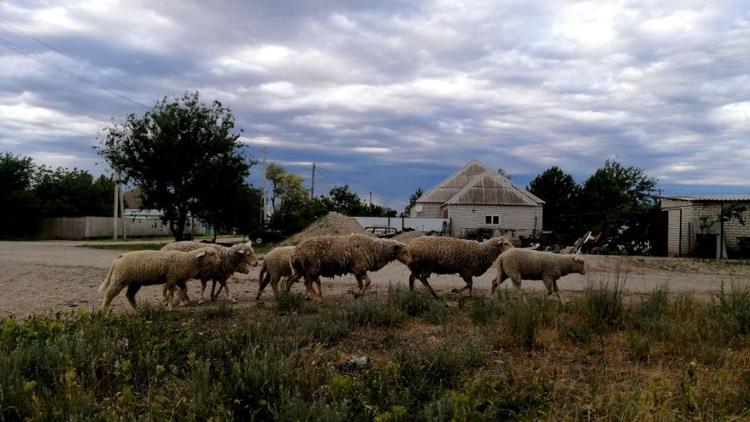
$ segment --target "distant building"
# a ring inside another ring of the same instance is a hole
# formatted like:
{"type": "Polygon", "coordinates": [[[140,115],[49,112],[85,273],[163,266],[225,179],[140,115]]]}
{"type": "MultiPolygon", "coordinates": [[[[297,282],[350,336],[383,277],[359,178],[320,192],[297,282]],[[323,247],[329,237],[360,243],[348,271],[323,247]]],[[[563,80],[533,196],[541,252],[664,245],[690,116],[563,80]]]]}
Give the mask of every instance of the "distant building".
{"type": "Polygon", "coordinates": [[[410,210],[410,217],[431,218],[449,218],[451,235],[464,238],[479,229],[491,229],[494,235],[503,235],[513,238],[532,235],[541,232],[544,201],[522,188],[514,184],[507,178],[478,161],[474,160],[422,195],[410,210]]]}
{"type": "Polygon", "coordinates": [[[662,196],[661,201],[661,208],[668,213],[668,241],[667,252],[669,256],[694,256],[706,258],[718,258],[722,248],[727,252],[722,256],[731,258],[742,257],[750,257],[750,195],[686,195],[682,196],[662,196]],[[748,209],[741,214],[746,225],[741,224],[738,219],[731,219],[722,225],[719,221],[719,216],[723,209],[728,209],[732,206],[744,206],[748,209]]]}

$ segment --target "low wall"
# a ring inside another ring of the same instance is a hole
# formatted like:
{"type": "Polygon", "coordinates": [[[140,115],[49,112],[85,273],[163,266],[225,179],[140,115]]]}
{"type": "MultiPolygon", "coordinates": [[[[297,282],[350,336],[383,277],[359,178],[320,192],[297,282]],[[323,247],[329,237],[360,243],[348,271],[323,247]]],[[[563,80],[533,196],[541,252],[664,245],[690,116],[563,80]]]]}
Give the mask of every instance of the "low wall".
{"type": "MultiPolygon", "coordinates": [[[[113,237],[113,222],[111,217],[64,217],[41,219],[37,233],[37,237],[41,239],[81,239],[92,238],[113,237]]],[[[157,236],[170,236],[171,234],[168,226],[163,224],[157,219],[138,219],[120,218],[118,224],[119,237],[123,235],[123,225],[128,236],[138,237],[157,236]]],[[[203,235],[205,231],[205,225],[196,222],[192,229],[192,235],[203,235]]],[[[187,227],[186,231],[190,232],[191,227],[187,227]]]]}
{"type": "Polygon", "coordinates": [[[424,232],[430,232],[434,231],[439,232],[443,229],[444,224],[449,225],[449,219],[435,218],[389,217],[354,217],[362,227],[380,226],[393,227],[400,231],[406,228],[417,230],[424,232]]]}

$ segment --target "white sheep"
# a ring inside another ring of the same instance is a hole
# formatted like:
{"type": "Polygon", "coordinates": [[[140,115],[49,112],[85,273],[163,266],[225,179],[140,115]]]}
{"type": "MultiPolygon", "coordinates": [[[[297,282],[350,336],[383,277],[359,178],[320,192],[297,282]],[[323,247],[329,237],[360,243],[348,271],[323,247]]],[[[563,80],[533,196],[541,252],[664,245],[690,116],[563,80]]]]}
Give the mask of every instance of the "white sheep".
{"type": "Polygon", "coordinates": [[[427,236],[421,236],[411,241],[408,245],[410,259],[407,264],[411,272],[409,279],[409,288],[414,291],[414,282],[417,277],[434,297],[438,297],[429,284],[427,279],[432,273],[441,274],[459,274],[466,283],[464,288],[452,290],[458,293],[468,289],[470,295],[473,283],[472,278],[484,274],[502,252],[514,247],[505,237],[492,238],[480,243],[475,241],[447,237],[427,236]]]}
{"type": "Polygon", "coordinates": [[[173,304],[172,299],[174,286],[178,286],[183,290],[186,281],[199,275],[207,269],[212,269],[219,265],[220,260],[215,250],[211,248],[203,248],[191,252],[173,251],[137,251],[125,253],[116,258],[112,263],[105,279],[99,288],[99,292],[104,292],[104,298],[101,306],[103,310],[108,307],[113,299],[123,288],[127,287],[126,296],[131,306],[136,309],[135,295],[142,286],[149,285],[164,284],[169,294],[166,298],[167,305],[171,309],[173,304]]]}
{"type": "MultiPolygon", "coordinates": [[[[223,289],[230,300],[236,303],[236,300],[232,298],[226,281],[236,272],[247,274],[250,270],[250,266],[257,266],[257,260],[250,242],[237,244],[230,247],[225,247],[220,245],[191,241],[181,241],[167,244],[161,249],[166,251],[170,250],[189,251],[210,247],[216,251],[220,259],[220,264],[213,272],[202,274],[198,277],[201,281],[202,285],[200,298],[198,304],[203,303],[206,285],[209,280],[213,281],[211,293],[211,300],[215,300],[223,289]],[[218,282],[220,285],[219,291],[215,293],[215,287],[218,282]]],[[[181,289],[181,299],[188,300],[186,289],[181,289]]]]}
{"type": "Polygon", "coordinates": [[[494,295],[498,286],[507,278],[511,279],[516,288],[521,289],[521,279],[542,280],[550,296],[554,292],[558,299],[562,303],[557,284],[559,278],[571,273],[585,274],[585,261],[578,256],[570,255],[563,255],[526,249],[512,249],[500,255],[495,264],[497,271],[497,276],[492,285],[492,294],[494,295]]]}
{"type": "Polygon", "coordinates": [[[348,274],[353,274],[358,283],[359,291],[355,294],[355,298],[363,295],[371,283],[367,271],[377,271],[393,260],[398,260],[403,263],[408,263],[409,257],[406,244],[390,239],[379,239],[361,234],[350,235],[320,236],[304,240],[297,245],[292,256],[292,262],[293,274],[287,282],[290,286],[300,278],[304,277],[305,286],[310,297],[316,301],[321,301],[320,282],[320,277],[333,277],[348,274]],[[317,292],[312,286],[314,282],[318,288],[317,292]]]}
{"type": "MultiPolygon", "coordinates": [[[[294,246],[287,246],[285,247],[277,247],[264,255],[259,275],[259,287],[256,300],[259,300],[265,287],[270,283],[275,296],[279,295],[278,286],[278,282],[284,277],[288,279],[292,276],[293,272],[291,265],[291,261],[295,248],[294,246]]],[[[288,291],[290,286],[288,284],[285,290],[288,291]]]]}

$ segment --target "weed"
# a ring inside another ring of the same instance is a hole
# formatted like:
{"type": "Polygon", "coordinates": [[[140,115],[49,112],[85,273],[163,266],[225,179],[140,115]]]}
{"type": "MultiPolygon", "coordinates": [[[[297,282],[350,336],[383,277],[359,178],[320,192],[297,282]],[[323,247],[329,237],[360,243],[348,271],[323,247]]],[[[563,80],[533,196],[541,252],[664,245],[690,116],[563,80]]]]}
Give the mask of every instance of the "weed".
{"type": "Polygon", "coordinates": [[[235,314],[235,308],[226,304],[220,304],[217,306],[210,306],[205,309],[201,312],[202,319],[206,320],[215,319],[225,319],[233,317],[235,314]]]}
{"type": "Polygon", "coordinates": [[[352,327],[367,325],[370,326],[381,326],[385,327],[397,325],[406,319],[406,314],[400,309],[396,307],[384,305],[379,299],[369,296],[351,302],[343,309],[344,317],[352,327]]]}
{"type": "Polygon", "coordinates": [[[739,335],[745,336],[750,334],[750,287],[739,287],[732,285],[728,291],[725,290],[722,282],[721,290],[718,295],[719,303],[718,311],[720,316],[721,327],[726,336],[733,337],[739,335]]]}
{"type": "Polygon", "coordinates": [[[422,293],[402,288],[400,285],[395,287],[389,286],[387,298],[387,303],[388,305],[399,309],[410,316],[421,316],[431,308],[431,304],[436,301],[422,293]]]}
{"type": "Polygon", "coordinates": [[[511,333],[518,339],[526,350],[531,350],[534,346],[536,337],[542,318],[542,314],[544,310],[544,299],[536,296],[517,296],[507,298],[502,302],[503,308],[503,314],[511,333]]]}
{"type": "Polygon", "coordinates": [[[610,286],[610,284],[602,281],[597,284],[590,284],[579,299],[577,304],[588,325],[596,332],[601,332],[607,328],[620,326],[623,313],[623,285],[617,282],[610,286]]]}
{"type": "Polygon", "coordinates": [[[276,308],[277,312],[284,314],[290,314],[295,312],[299,312],[303,307],[307,299],[304,295],[299,293],[293,292],[282,292],[277,296],[275,298],[276,304],[276,308]]]}
{"type": "Polygon", "coordinates": [[[639,338],[631,333],[626,337],[626,348],[629,360],[636,362],[648,362],[651,352],[651,345],[648,338],[639,338]]]}

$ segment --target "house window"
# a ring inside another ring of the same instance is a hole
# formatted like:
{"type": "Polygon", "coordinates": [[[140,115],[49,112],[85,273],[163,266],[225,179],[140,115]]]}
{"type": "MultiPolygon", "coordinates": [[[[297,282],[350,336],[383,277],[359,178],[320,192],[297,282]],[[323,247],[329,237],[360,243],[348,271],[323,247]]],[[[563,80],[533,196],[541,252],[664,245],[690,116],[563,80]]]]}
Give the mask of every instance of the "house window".
{"type": "Polygon", "coordinates": [[[485,216],[485,224],[490,225],[498,225],[500,224],[500,220],[499,216],[495,215],[496,216],[485,216]]]}
{"type": "Polygon", "coordinates": [[[496,225],[500,224],[499,223],[499,216],[493,216],[492,221],[493,219],[492,223],[496,225]]]}
{"type": "Polygon", "coordinates": [[[486,216],[485,219],[485,224],[491,224],[492,220],[492,216],[486,216]]]}

